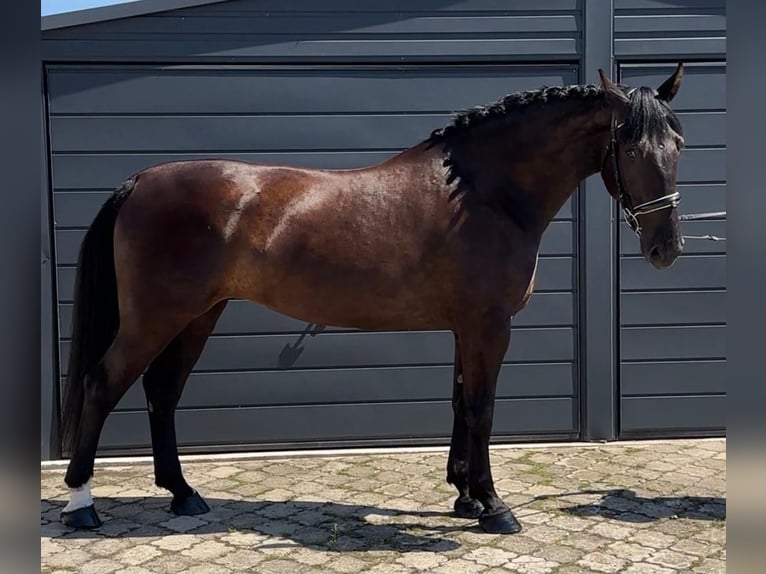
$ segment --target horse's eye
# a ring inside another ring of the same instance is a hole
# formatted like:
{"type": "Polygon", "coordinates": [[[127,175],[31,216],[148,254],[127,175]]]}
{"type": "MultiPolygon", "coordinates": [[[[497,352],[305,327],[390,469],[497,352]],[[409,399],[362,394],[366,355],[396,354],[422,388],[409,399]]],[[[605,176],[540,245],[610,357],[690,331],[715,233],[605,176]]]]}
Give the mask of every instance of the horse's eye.
{"type": "Polygon", "coordinates": [[[629,148],[626,152],[626,153],[630,158],[634,158],[636,157],[636,153],[634,148],[629,148]]]}

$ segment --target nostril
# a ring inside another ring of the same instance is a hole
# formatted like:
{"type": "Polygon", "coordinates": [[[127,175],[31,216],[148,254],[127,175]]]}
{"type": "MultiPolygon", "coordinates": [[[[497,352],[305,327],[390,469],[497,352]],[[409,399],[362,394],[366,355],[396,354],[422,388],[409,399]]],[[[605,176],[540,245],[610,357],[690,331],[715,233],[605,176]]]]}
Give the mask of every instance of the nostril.
{"type": "Polygon", "coordinates": [[[660,259],[661,255],[661,251],[659,246],[655,244],[649,251],[649,258],[652,260],[656,260],[660,259]]]}

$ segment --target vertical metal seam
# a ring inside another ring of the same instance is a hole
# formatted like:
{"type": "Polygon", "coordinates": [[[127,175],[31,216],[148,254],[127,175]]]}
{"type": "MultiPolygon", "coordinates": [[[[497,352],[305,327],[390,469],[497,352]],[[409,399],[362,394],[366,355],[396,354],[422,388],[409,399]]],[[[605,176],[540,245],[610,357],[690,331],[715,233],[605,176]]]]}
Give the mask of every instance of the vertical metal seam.
{"type": "MultiPolygon", "coordinates": [[[[578,212],[580,253],[578,289],[579,333],[581,342],[580,355],[580,388],[582,392],[581,437],[586,440],[615,440],[617,436],[618,415],[616,386],[616,343],[617,329],[615,313],[618,301],[615,295],[617,287],[615,263],[617,255],[615,244],[615,210],[611,198],[596,175],[583,183],[581,207],[578,212]],[[608,212],[608,222],[594,221],[593,217],[602,217],[608,212]],[[603,302],[603,293],[608,293],[608,302],[603,302]],[[604,247],[594,253],[594,246],[604,247]],[[596,262],[602,256],[607,260],[596,262]],[[599,300],[599,288],[603,291],[599,300]]],[[[582,83],[597,82],[597,67],[614,73],[614,8],[612,0],[583,1],[583,24],[582,83]]]]}
{"type": "Polygon", "coordinates": [[[41,326],[41,350],[49,359],[43,362],[41,373],[41,384],[50,398],[50,412],[46,414],[50,424],[47,435],[49,442],[47,455],[51,458],[61,458],[61,451],[58,439],[61,408],[60,403],[60,361],[58,345],[58,317],[56,269],[57,263],[55,244],[52,165],[50,123],[50,106],[48,88],[47,65],[43,61],[41,69],[41,107],[43,136],[42,149],[43,170],[41,185],[41,198],[43,202],[41,209],[42,255],[47,257],[47,262],[42,261],[41,280],[43,293],[47,293],[47,300],[42,303],[48,306],[50,315],[41,326]],[[49,266],[46,274],[45,263],[49,266]]]}

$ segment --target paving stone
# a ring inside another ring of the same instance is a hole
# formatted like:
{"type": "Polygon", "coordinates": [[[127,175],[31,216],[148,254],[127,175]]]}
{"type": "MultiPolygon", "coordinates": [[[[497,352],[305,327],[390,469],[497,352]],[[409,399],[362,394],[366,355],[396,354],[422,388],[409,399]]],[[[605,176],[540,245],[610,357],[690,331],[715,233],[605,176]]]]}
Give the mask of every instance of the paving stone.
{"type": "Polygon", "coordinates": [[[370,565],[369,563],[353,556],[344,555],[328,563],[326,567],[333,572],[353,574],[365,571],[370,565]]]}
{"type": "Polygon", "coordinates": [[[555,570],[555,574],[580,574],[589,573],[593,571],[585,570],[581,566],[568,565],[564,565],[555,570]]]}
{"type": "Polygon", "coordinates": [[[238,549],[212,559],[215,563],[233,570],[248,570],[252,571],[256,565],[266,559],[266,556],[254,550],[242,549],[238,549]]]}
{"type": "Polygon", "coordinates": [[[519,556],[511,561],[511,563],[507,566],[513,571],[525,574],[546,574],[555,571],[560,564],[547,560],[541,557],[535,556],[519,556]]]}
{"type": "Polygon", "coordinates": [[[195,516],[177,516],[159,524],[165,527],[172,531],[179,532],[187,532],[195,529],[201,526],[208,524],[207,521],[195,516]]]}
{"type": "Polygon", "coordinates": [[[559,515],[557,516],[553,516],[548,522],[549,526],[553,526],[572,532],[576,532],[583,531],[593,523],[587,519],[565,515],[559,515]]]}
{"type": "Polygon", "coordinates": [[[578,565],[595,571],[608,573],[619,572],[628,564],[627,560],[602,552],[595,552],[587,555],[577,561],[578,565]]]}
{"type": "Polygon", "coordinates": [[[305,574],[371,573],[376,574],[464,573],[495,574],[502,572],[577,574],[588,572],[668,573],[685,572],[725,572],[725,441],[688,440],[634,445],[626,444],[492,449],[492,458],[497,490],[525,527],[522,533],[508,536],[486,534],[475,522],[450,515],[456,491],[444,481],[447,452],[429,453],[207,461],[184,464],[187,477],[211,502],[212,512],[194,517],[178,517],[170,514],[168,493],[153,486],[153,468],[145,464],[112,466],[97,469],[97,505],[105,525],[95,532],[78,532],[60,525],[59,514],[66,501],[63,468],[41,470],[41,571],[146,574],[241,572],[305,574]]]}
{"type": "Polygon", "coordinates": [[[682,539],[691,537],[699,532],[699,521],[695,520],[681,519],[669,519],[671,520],[661,521],[655,524],[652,530],[660,533],[669,535],[677,539],[682,539]]]}
{"type": "Polygon", "coordinates": [[[366,570],[365,574],[410,574],[413,570],[397,563],[386,562],[377,564],[366,570]]]}
{"type": "Polygon", "coordinates": [[[78,567],[90,560],[90,555],[84,551],[79,549],[71,549],[56,553],[48,557],[45,561],[46,565],[53,568],[73,568],[78,567]]]}
{"type": "Polygon", "coordinates": [[[146,566],[150,567],[153,572],[160,574],[176,574],[180,572],[186,572],[195,565],[195,562],[188,558],[178,553],[174,553],[172,554],[164,555],[154,560],[146,566]]]}
{"type": "Polygon", "coordinates": [[[693,568],[692,571],[697,573],[704,574],[722,574],[726,572],[726,562],[721,560],[713,559],[705,559],[701,564],[693,568]]]}
{"type": "Polygon", "coordinates": [[[607,545],[611,540],[595,535],[588,533],[576,532],[561,541],[562,544],[568,545],[588,552],[594,551],[607,545]]]}
{"type": "Polygon", "coordinates": [[[631,512],[623,512],[619,514],[620,519],[627,524],[629,524],[631,528],[638,529],[653,529],[657,526],[655,521],[644,515],[631,512]]]}
{"type": "MultiPolygon", "coordinates": [[[[107,536],[120,536],[137,529],[142,526],[134,522],[124,519],[114,518],[116,519],[109,519],[106,515],[102,516],[104,523],[99,529],[99,534],[107,536]]],[[[150,513],[146,512],[142,513],[141,517],[149,516],[150,513]]]]}
{"type": "Polygon", "coordinates": [[[153,574],[153,571],[143,567],[139,566],[130,566],[130,567],[119,570],[114,574],[153,574]]]}
{"type": "Polygon", "coordinates": [[[472,574],[487,571],[487,566],[462,558],[452,559],[447,563],[430,570],[436,574],[472,574]]]}
{"type": "Polygon", "coordinates": [[[223,543],[211,540],[196,544],[180,553],[195,560],[202,560],[207,561],[221,556],[232,551],[231,547],[223,543]]]}
{"type": "Polygon", "coordinates": [[[245,547],[255,547],[269,540],[269,537],[260,533],[249,531],[239,532],[241,531],[230,531],[222,535],[220,539],[223,543],[234,546],[245,547]]]}
{"type": "Polygon", "coordinates": [[[570,563],[574,563],[580,559],[584,553],[583,551],[567,546],[555,544],[552,544],[541,547],[537,552],[536,550],[535,555],[550,561],[562,564],[570,563]]]}
{"type": "Polygon", "coordinates": [[[630,536],[635,531],[631,528],[610,522],[608,523],[603,523],[595,525],[589,532],[598,535],[617,540],[623,540],[630,536]]]}
{"type": "Polygon", "coordinates": [[[678,569],[683,569],[691,567],[698,559],[697,557],[667,549],[655,553],[647,559],[647,562],[652,563],[671,568],[678,569]]]}
{"type": "Polygon", "coordinates": [[[139,565],[158,557],[162,554],[161,552],[157,547],[150,544],[140,544],[125,549],[114,555],[116,559],[125,564],[133,566],[139,565]]]}
{"type": "Polygon", "coordinates": [[[663,475],[658,471],[646,468],[636,468],[633,472],[636,476],[645,480],[654,480],[663,475]]]}
{"type": "Polygon", "coordinates": [[[667,548],[677,540],[674,537],[660,532],[648,531],[641,531],[632,536],[631,541],[651,548],[658,549],[667,548]]]}
{"type": "MultiPolygon", "coordinates": [[[[526,532],[524,531],[520,534],[509,536],[503,536],[491,544],[496,547],[502,548],[520,555],[531,554],[540,549],[541,543],[527,536],[526,532]]],[[[480,542],[473,546],[474,547],[482,546],[480,542]]]]}
{"type": "Polygon", "coordinates": [[[106,558],[99,558],[97,559],[89,560],[78,566],[77,569],[78,573],[85,574],[106,574],[124,569],[125,565],[115,560],[106,558]]]}
{"type": "Polygon", "coordinates": [[[206,563],[204,564],[197,564],[188,568],[184,570],[184,574],[229,574],[230,571],[227,567],[211,563],[206,563]]]}
{"type": "Polygon", "coordinates": [[[629,542],[621,541],[617,541],[607,546],[605,549],[609,554],[623,558],[632,562],[639,562],[645,560],[655,552],[653,549],[629,542]]]}
{"type": "Polygon", "coordinates": [[[542,524],[549,521],[554,517],[550,514],[527,506],[512,510],[518,519],[522,520],[527,524],[542,524]]]}
{"type": "Polygon", "coordinates": [[[517,554],[507,550],[499,548],[487,547],[481,547],[465,554],[464,558],[486,566],[501,566],[519,556],[517,554]]]}
{"type": "Polygon", "coordinates": [[[625,571],[626,574],[675,574],[675,570],[657,565],[640,562],[630,565],[625,571]]]}
{"type": "Polygon", "coordinates": [[[726,530],[724,526],[720,525],[714,525],[709,527],[695,535],[695,540],[721,545],[723,547],[726,541],[726,530]]]}
{"type": "Polygon", "coordinates": [[[533,526],[527,530],[526,535],[542,543],[554,543],[568,536],[569,532],[566,530],[547,525],[542,525],[538,526],[533,526]]]}
{"type": "Polygon", "coordinates": [[[658,471],[664,473],[675,470],[676,469],[676,465],[663,461],[658,460],[647,463],[646,468],[658,471]]]}

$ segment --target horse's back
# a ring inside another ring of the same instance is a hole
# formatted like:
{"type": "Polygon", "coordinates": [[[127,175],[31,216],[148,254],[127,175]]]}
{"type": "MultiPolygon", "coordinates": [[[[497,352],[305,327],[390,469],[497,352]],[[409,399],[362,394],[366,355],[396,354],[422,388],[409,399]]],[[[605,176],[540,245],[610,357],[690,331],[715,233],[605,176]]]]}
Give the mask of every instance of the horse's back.
{"type": "MultiPolygon", "coordinates": [[[[410,165],[341,171],[317,170],[222,160],[164,163],[139,174],[133,197],[126,204],[121,227],[124,238],[129,236],[134,263],[175,285],[195,283],[208,297],[252,299],[287,314],[313,322],[338,325],[409,324],[422,326],[424,320],[414,311],[427,295],[435,306],[442,300],[436,290],[445,261],[438,247],[446,241],[450,204],[440,189],[428,186],[428,175],[410,165]]],[[[434,310],[423,310],[431,318],[434,310]]]]}

